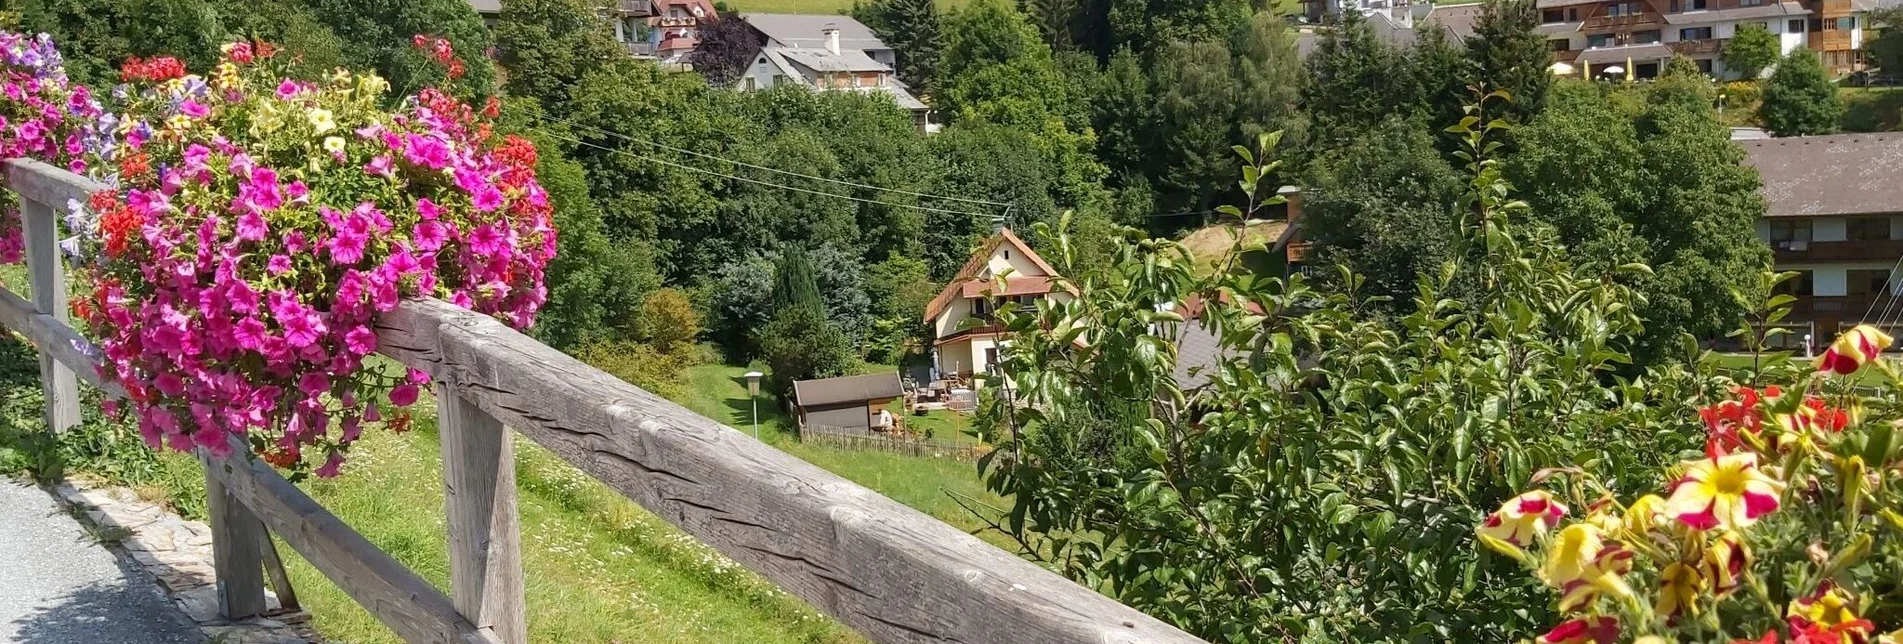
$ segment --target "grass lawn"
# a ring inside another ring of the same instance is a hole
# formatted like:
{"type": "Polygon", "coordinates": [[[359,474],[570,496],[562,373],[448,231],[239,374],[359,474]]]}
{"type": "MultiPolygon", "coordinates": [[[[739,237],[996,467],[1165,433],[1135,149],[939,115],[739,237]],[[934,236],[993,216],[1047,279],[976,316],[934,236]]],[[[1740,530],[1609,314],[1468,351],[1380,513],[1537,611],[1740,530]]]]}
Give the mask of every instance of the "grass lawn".
{"type": "MultiPolygon", "coordinates": [[[[694,642],[849,643],[863,639],[536,446],[518,437],[518,488],[531,641],[615,644],[694,642]]],[[[414,429],[408,433],[367,432],[338,479],[308,481],[301,486],[314,498],[394,558],[447,592],[449,575],[439,445],[434,420],[420,413],[414,429]]],[[[292,581],[317,630],[332,641],[395,644],[402,641],[282,542],[280,546],[292,581]]],[[[167,455],[168,469],[197,471],[196,463],[180,455],[167,455]]],[[[182,478],[189,487],[167,491],[171,496],[203,495],[190,476],[182,478]]],[[[426,398],[418,409],[433,408],[426,398]]]]}
{"type": "Polygon", "coordinates": [[[1841,122],[1842,130],[1849,132],[1883,132],[1903,130],[1903,87],[1841,87],[1838,95],[1847,107],[1841,122]]]}
{"type": "MultiPolygon", "coordinates": [[[[1016,546],[1010,539],[985,529],[987,524],[972,515],[953,498],[954,494],[997,508],[1007,508],[1007,501],[986,489],[973,464],[952,459],[922,458],[877,452],[846,451],[797,442],[789,430],[791,419],[763,394],[759,402],[762,440],[777,448],[952,525],[1014,552],[1016,546]]],[[[689,409],[747,432],[751,430],[745,377],[748,368],[709,363],[687,369],[683,389],[688,393],[680,403],[689,409]]],[[[922,421],[913,415],[907,421],[951,424],[950,412],[938,412],[922,421]]],[[[935,439],[976,442],[968,436],[953,437],[954,432],[935,430],[935,439]]],[[[966,427],[969,419],[959,419],[960,427],[966,427]]]]}
{"type": "MultiPolygon", "coordinates": [[[[743,12],[817,14],[847,14],[854,4],[854,0],[727,0],[726,4],[736,11],[743,12]]],[[[940,11],[958,8],[968,3],[968,0],[936,0],[940,11]]]]}

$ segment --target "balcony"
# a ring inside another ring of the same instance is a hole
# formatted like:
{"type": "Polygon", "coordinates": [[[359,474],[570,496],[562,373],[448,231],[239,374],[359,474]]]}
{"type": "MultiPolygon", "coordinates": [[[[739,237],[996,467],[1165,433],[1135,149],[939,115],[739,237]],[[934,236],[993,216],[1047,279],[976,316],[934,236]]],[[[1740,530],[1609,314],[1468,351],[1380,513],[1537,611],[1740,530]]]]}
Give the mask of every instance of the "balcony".
{"type": "Polygon", "coordinates": [[[1618,16],[1596,16],[1587,19],[1580,30],[1588,32],[1596,32],[1610,30],[1623,30],[1640,27],[1647,27],[1665,24],[1662,15],[1649,11],[1634,14],[1618,16]]]}
{"type": "Polygon", "coordinates": [[[1780,264],[1806,262],[1859,261],[1876,261],[1891,262],[1903,256],[1903,240],[1853,240],[1849,241],[1809,242],[1780,242],[1773,244],[1775,260],[1780,264]]]}
{"type": "Polygon", "coordinates": [[[1821,296],[1798,296],[1797,301],[1793,303],[1791,313],[1784,321],[1789,322],[1813,322],[1821,320],[1833,320],[1854,323],[1862,320],[1866,313],[1874,309],[1880,309],[1892,300],[1888,296],[1867,295],[1858,295],[1825,297],[1821,296]]]}
{"type": "Polygon", "coordinates": [[[1706,39],[1680,41],[1667,43],[1676,53],[1689,56],[1694,55],[1719,53],[1730,39],[1726,38],[1710,38],[1706,39]]]}

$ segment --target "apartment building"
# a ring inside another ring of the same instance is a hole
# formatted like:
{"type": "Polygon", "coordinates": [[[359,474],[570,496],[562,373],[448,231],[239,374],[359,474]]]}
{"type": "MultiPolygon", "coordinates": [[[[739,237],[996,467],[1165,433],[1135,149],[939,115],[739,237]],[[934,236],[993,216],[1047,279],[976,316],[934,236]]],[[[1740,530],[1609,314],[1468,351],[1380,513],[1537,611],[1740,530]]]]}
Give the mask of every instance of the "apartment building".
{"type": "Polygon", "coordinates": [[[1759,170],[1768,211],[1757,227],[1759,235],[1773,248],[1777,270],[1798,272],[1799,277],[1783,285],[1784,291],[1797,297],[1792,315],[1784,321],[1796,330],[1793,343],[1807,333],[1817,338],[1832,338],[1839,330],[1863,322],[1896,324],[1903,319],[1903,275],[1895,271],[1903,260],[1903,180],[1903,132],[1782,138],[1738,142],[1747,152],[1747,162],[1759,170]]]}
{"type": "Polygon", "coordinates": [[[1589,74],[1615,65],[1639,78],[1656,77],[1675,53],[1692,59],[1702,71],[1722,79],[1738,76],[1725,68],[1719,56],[1725,44],[1744,25],[1758,25],[1779,37],[1783,54],[1804,46],[1818,51],[1827,68],[1841,74],[1853,71],[1863,64],[1861,49],[1865,14],[1876,6],[1876,0],[1537,0],[1541,16],[1540,32],[1547,37],[1558,61],[1567,62],[1589,74]]]}

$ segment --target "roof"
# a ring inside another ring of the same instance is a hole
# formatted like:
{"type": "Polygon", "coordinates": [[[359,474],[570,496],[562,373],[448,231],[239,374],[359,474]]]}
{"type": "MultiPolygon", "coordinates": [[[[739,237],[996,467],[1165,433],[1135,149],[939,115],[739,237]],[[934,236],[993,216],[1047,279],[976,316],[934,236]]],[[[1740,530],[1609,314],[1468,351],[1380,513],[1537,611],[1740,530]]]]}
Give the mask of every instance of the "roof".
{"type": "Polygon", "coordinates": [[[1598,4],[1605,0],[1536,0],[1536,8],[1543,9],[1596,4],[1598,4]]]}
{"type": "MultiPolygon", "coordinates": [[[[929,324],[949,307],[954,298],[963,294],[964,283],[978,281],[981,270],[987,266],[990,258],[1000,244],[1009,244],[1048,276],[1058,276],[1057,272],[1023,241],[1008,228],[1004,228],[986,240],[971,256],[939,294],[928,303],[923,320],[929,324]]],[[[1023,277],[1007,278],[1007,283],[1023,277]]]]}
{"type": "Polygon", "coordinates": [[[837,72],[890,72],[889,67],[871,58],[860,50],[843,48],[837,55],[823,48],[775,47],[775,51],[787,60],[815,71],[824,73],[837,72]]]}
{"type": "Polygon", "coordinates": [[[801,408],[854,403],[902,397],[903,391],[897,372],[800,381],[793,382],[795,402],[801,408]]]}
{"type": "Polygon", "coordinates": [[[1670,47],[1662,43],[1641,44],[1607,47],[1589,48],[1580,53],[1575,62],[1595,65],[1624,64],[1629,60],[1635,63],[1642,62],[1651,62],[1672,57],[1674,53],[1670,47]]]}
{"type": "Polygon", "coordinates": [[[1435,5],[1427,20],[1441,25],[1448,30],[1451,36],[1458,40],[1463,40],[1474,34],[1476,24],[1484,8],[1483,4],[1476,3],[1463,5],[1435,5]]]}
{"type": "MultiPolygon", "coordinates": [[[[891,96],[898,107],[914,112],[929,109],[924,103],[915,97],[904,87],[893,82],[889,82],[887,85],[876,87],[852,88],[837,88],[846,90],[861,91],[867,93],[881,93],[891,96]]],[[[897,79],[888,79],[893,81],[897,79]]]]}
{"type": "Polygon", "coordinates": [[[468,0],[471,7],[479,14],[493,14],[500,13],[501,9],[501,0],[468,0]]]}
{"type": "Polygon", "coordinates": [[[1767,215],[1771,217],[1869,214],[1903,212],[1903,144],[1903,133],[1879,133],[1780,138],[1776,139],[1738,142],[1746,151],[1746,162],[1758,169],[1763,186],[1761,192],[1768,204],[1767,215]]]}
{"type": "Polygon", "coordinates": [[[1698,24],[1721,21],[1728,21],[1798,15],[1810,15],[1811,11],[1794,2],[1781,2],[1775,4],[1708,11],[1702,11],[1682,13],[1669,13],[1664,15],[1665,22],[1674,25],[1698,24]]]}
{"type": "Polygon", "coordinates": [[[799,47],[823,50],[827,44],[824,32],[828,27],[839,29],[840,50],[886,50],[891,48],[880,40],[869,28],[848,16],[840,15],[800,14],[742,13],[741,18],[770,39],[769,43],[789,47],[799,47]]]}
{"type": "Polygon", "coordinates": [[[1772,138],[1764,129],[1756,127],[1730,127],[1730,139],[1735,141],[1754,140],[1767,140],[1772,138]]]}
{"type": "MultiPolygon", "coordinates": [[[[1209,226],[1196,230],[1185,236],[1181,242],[1190,252],[1199,268],[1212,268],[1226,259],[1237,238],[1238,224],[1230,223],[1209,226]]],[[[1290,227],[1287,220],[1277,219],[1257,222],[1246,227],[1245,250],[1247,245],[1258,242],[1272,249],[1290,227]]]]}

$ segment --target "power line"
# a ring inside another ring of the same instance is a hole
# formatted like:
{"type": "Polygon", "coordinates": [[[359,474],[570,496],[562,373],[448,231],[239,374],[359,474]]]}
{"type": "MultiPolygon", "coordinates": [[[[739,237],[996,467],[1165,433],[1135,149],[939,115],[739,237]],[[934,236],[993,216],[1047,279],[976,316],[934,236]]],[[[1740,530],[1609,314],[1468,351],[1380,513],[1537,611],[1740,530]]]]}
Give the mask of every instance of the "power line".
{"type": "Polygon", "coordinates": [[[894,203],[773,183],[714,171],[597,144],[551,132],[543,132],[550,137],[607,152],[625,155],[637,159],[681,169],[738,181],[820,196],[833,197],[857,202],[948,214],[957,214],[975,217],[990,216],[983,213],[894,203]]]}
{"type": "Polygon", "coordinates": [[[588,125],[577,123],[572,120],[557,120],[562,124],[583,129],[602,135],[666,150],[710,159],[737,166],[817,181],[832,183],[856,188],[886,192],[930,199],[1004,207],[1010,207],[1015,204],[983,200],[930,194],[853,182],[844,180],[810,175],[728,159],[723,157],[636,138],[623,134],[588,125]]]}

